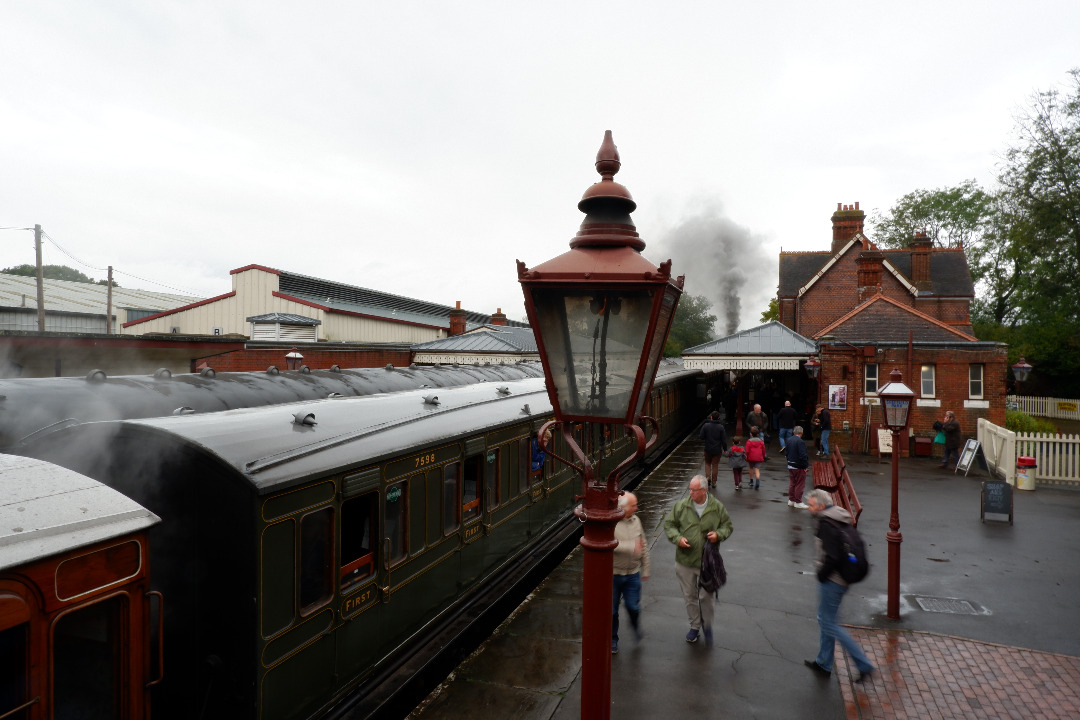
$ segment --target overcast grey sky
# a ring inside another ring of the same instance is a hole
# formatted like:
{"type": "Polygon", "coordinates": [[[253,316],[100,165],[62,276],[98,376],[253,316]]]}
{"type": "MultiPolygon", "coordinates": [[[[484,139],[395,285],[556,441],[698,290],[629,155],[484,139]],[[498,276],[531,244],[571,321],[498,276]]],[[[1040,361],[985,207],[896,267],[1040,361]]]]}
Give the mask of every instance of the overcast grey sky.
{"type": "MultiPolygon", "coordinates": [[[[989,184],[1013,130],[1014,116],[1034,91],[1059,86],[1080,62],[1080,4],[1077,0],[727,3],[719,2],[311,2],[7,0],[0,4],[0,162],[0,227],[35,225],[85,266],[46,242],[45,263],[71,265],[98,279],[113,264],[121,285],[210,296],[230,291],[229,269],[258,264],[479,311],[524,316],[514,259],[532,266],[563,252],[581,220],[576,201],[597,176],[592,165],[606,129],[612,129],[624,165],[618,177],[639,203],[634,219],[652,262],[672,258],[688,292],[713,298],[720,331],[754,326],[776,288],[778,251],[827,249],[837,202],[885,210],[908,191],[954,185],[970,177],[989,184]]],[[[32,232],[0,230],[0,268],[34,261],[32,232]]]]}

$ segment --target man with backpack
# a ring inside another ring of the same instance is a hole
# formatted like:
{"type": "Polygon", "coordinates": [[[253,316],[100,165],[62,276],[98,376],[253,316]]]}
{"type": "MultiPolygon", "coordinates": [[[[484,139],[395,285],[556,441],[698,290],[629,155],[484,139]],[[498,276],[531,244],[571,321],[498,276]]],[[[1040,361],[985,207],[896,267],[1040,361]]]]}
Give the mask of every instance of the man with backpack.
{"type": "Polygon", "coordinates": [[[833,504],[830,493],[816,488],[809,493],[807,504],[811,513],[819,521],[816,534],[817,576],[819,584],[819,605],[817,617],[820,629],[820,650],[814,660],[804,660],[805,665],[823,676],[830,676],[832,672],[836,640],[855,663],[860,675],[854,682],[861,683],[874,672],[874,667],[856,642],[836,621],[841,602],[851,582],[858,582],[867,572],[865,547],[855,528],[851,526],[851,514],[845,509],[833,504]]]}

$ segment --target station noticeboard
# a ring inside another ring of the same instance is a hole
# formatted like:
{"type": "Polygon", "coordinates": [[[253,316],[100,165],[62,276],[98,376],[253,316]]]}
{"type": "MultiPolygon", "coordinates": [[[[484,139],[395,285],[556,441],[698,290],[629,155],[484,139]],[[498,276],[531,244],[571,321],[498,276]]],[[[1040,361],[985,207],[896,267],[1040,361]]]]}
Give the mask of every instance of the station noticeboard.
{"type": "Polygon", "coordinates": [[[966,477],[975,458],[980,446],[979,441],[974,439],[968,439],[961,453],[953,473],[960,471],[962,468],[966,477]]]}

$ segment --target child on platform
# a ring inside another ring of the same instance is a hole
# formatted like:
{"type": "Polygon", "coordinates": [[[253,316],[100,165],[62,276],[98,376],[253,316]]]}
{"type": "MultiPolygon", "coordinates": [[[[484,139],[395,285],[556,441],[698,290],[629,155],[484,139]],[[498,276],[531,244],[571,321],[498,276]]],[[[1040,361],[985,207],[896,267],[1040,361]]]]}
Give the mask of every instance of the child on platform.
{"type": "Polygon", "coordinates": [[[742,475],[743,469],[747,467],[747,461],[745,449],[741,444],[741,437],[735,437],[732,445],[730,446],[728,455],[730,465],[733,471],[735,488],[736,491],[740,491],[741,487],[742,475]]]}
{"type": "Polygon", "coordinates": [[[756,490],[760,488],[760,465],[767,460],[766,446],[760,430],[756,425],[751,428],[751,437],[747,440],[745,448],[746,458],[749,468],[749,483],[756,490]]]}

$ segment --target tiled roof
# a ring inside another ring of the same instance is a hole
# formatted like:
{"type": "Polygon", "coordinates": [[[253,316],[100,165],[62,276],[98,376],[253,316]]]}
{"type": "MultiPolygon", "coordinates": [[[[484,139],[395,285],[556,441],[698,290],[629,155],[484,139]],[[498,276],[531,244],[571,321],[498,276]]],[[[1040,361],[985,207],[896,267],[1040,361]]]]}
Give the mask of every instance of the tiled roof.
{"type": "MultiPolygon", "coordinates": [[[[930,251],[930,291],[932,295],[951,297],[974,297],[974,287],[963,250],[958,248],[936,248],[930,251]]],[[[800,289],[809,282],[835,256],[829,251],[811,252],[782,252],[780,258],[778,297],[795,297],[800,289]]],[[[910,282],[911,278],[911,251],[907,249],[881,250],[883,258],[910,282]]]]}
{"type": "Polygon", "coordinates": [[[766,355],[803,356],[816,352],[816,343],[800,335],[777,321],[772,321],[766,324],[684,350],[682,356],[695,355],[743,355],[762,356],[766,355]]]}
{"type": "Polygon", "coordinates": [[[886,296],[879,294],[865,302],[818,333],[819,338],[828,334],[847,341],[872,339],[879,342],[906,342],[911,331],[920,342],[974,342],[978,339],[961,329],[952,327],[932,317],[904,305],[886,296]]]}
{"type": "Polygon", "coordinates": [[[527,327],[518,327],[487,325],[481,328],[459,335],[418,344],[411,346],[412,351],[435,352],[486,353],[537,353],[537,347],[532,329],[527,327]]]}

